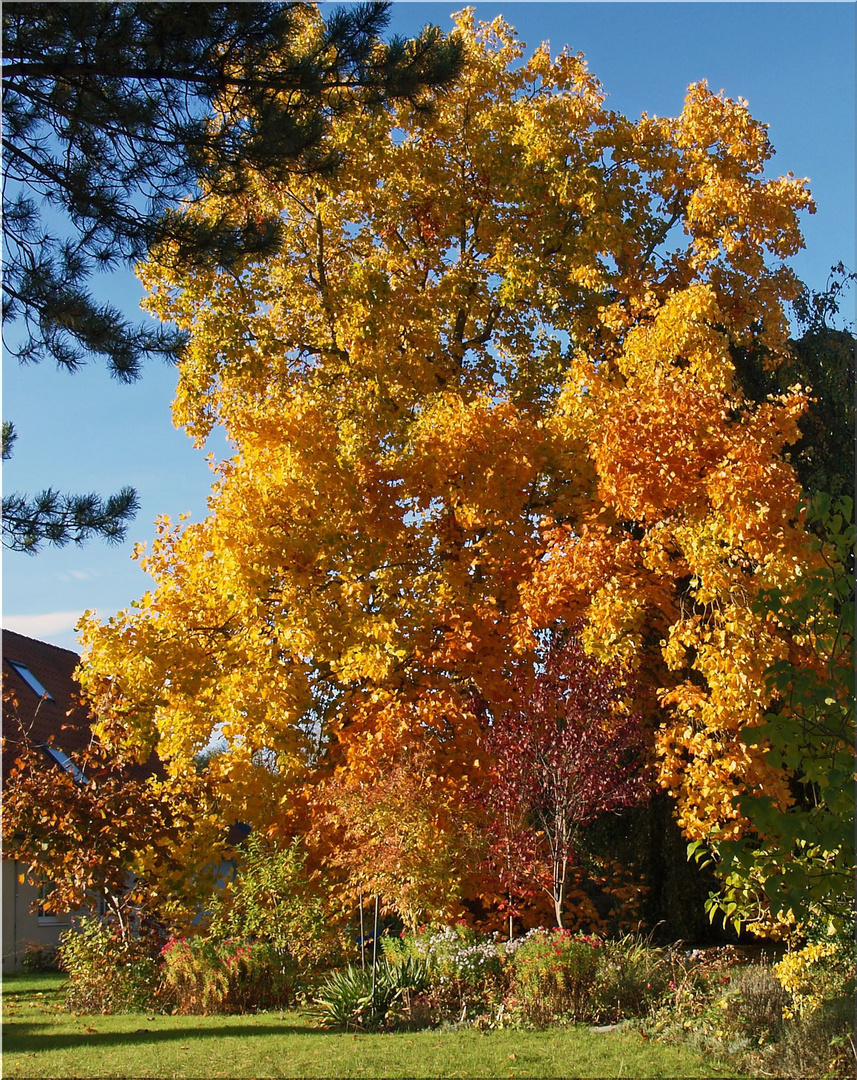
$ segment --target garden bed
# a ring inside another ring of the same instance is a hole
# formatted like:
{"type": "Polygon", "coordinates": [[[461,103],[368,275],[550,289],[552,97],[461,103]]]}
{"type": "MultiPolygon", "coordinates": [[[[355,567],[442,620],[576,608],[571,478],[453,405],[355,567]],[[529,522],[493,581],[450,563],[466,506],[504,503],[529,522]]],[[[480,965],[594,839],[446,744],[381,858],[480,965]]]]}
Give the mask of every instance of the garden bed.
{"type": "Polygon", "coordinates": [[[845,1077],[853,1073],[852,959],[831,943],[812,945],[781,958],[730,946],[704,950],[656,946],[632,934],[615,941],[560,931],[534,931],[508,945],[457,925],[382,938],[375,975],[357,965],[304,971],[288,988],[286,1009],[251,1001],[259,970],[255,951],[227,940],[217,949],[203,937],[193,939],[186,958],[175,943],[144,963],[141,978],[134,975],[139,940],[94,952],[85,933],[64,949],[74,981],[59,973],[33,972],[4,981],[4,1069],[11,1077],[122,1076],[606,1076],[698,1076],[845,1077]],[[192,958],[193,979],[170,980],[171,963],[179,956],[183,972],[192,958]],[[104,990],[124,980],[128,997],[124,1004],[104,990]],[[149,1000],[138,997],[148,986],[149,1000]]]}
{"type": "Polygon", "coordinates": [[[467,1027],[384,1034],[324,1031],[304,1012],[270,1012],[251,1015],[202,1017],[135,1012],[109,1016],[71,1014],[65,1011],[62,975],[16,976],[4,981],[4,1076],[18,1080],[31,1077],[280,1077],[299,1076],[369,1077],[390,1076],[551,1077],[560,1076],[697,1077],[736,1076],[735,1071],[712,1063],[705,1055],[643,1038],[636,1032],[594,1032],[585,1027],[528,1031],[513,1029],[482,1031],[467,1027]]]}

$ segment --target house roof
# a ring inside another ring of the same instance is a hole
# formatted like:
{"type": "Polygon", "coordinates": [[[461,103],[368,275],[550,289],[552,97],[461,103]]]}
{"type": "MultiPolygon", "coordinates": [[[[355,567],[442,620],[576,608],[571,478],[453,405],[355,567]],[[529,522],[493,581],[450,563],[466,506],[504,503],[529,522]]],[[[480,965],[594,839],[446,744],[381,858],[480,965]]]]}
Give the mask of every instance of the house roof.
{"type": "MultiPolygon", "coordinates": [[[[3,703],[2,735],[4,742],[2,773],[5,782],[15,758],[15,745],[27,738],[37,745],[52,747],[74,757],[89,747],[92,737],[91,727],[93,718],[87,706],[80,701],[80,689],[74,674],[81,658],[75,652],[4,629],[2,633],[2,666],[4,691],[12,689],[17,703],[14,709],[3,703]]],[[[154,753],[146,763],[127,763],[123,768],[129,778],[141,779],[162,772],[160,763],[154,753]]],[[[45,767],[59,763],[66,769],[71,765],[45,753],[45,767]]]]}
{"type": "Polygon", "coordinates": [[[2,633],[2,656],[3,686],[14,693],[18,707],[12,709],[4,701],[2,730],[7,749],[3,763],[4,779],[11,763],[9,750],[25,736],[38,745],[49,743],[69,754],[75,754],[88,747],[91,737],[91,718],[86,707],[79,703],[79,688],[73,674],[79,662],[78,653],[4,629],[2,633]],[[36,686],[42,687],[46,694],[40,695],[36,686]]]}

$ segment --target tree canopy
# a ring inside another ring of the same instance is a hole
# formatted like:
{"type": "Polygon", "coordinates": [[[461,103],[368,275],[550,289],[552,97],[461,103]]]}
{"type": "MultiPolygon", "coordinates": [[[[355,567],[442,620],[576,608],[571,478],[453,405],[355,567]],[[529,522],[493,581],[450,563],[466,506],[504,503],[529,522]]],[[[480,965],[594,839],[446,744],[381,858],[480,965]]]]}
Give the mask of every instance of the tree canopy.
{"type": "MultiPolygon", "coordinates": [[[[13,761],[4,785],[3,844],[7,857],[20,860],[32,885],[50,882],[52,887],[43,904],[49,912],[71,912],[99,900],[125,936],[140,917],[177,923],[194,918],[194,900],[199,904],[212,888],[220,860],[232,851],[214,808],[216,796],[199,776],[194,783],[154,782],[155,776],[120,760],[97,739],[62,766],[54,762],[48,767],[45,747],[35,743],[22,732],[23,737],[2,746],[13,761]]],[[[17,713],[17,701],[4,689],[3,704],[6,715],[17,713]]]]}
{"type": "MultiPolygon", "coordinates": [[[[686,837],[724,843],[754,830],[742,801],[762,793],[780,811],[793,803],[792,774],[763,731],[774,695],[764,673],[791,653],[788,620],[771,619],[759,600],[775,591],[788,604],[823,562],[798,508],[802,487],[785,453],[798,439],[808,393],[796,386],[751,396],[741,381],[741,356],[759,357],[774,371],[791,358],[785,308],[801,291],[785,260],[802,246],[798,215],[813,208],[805,180],[763,175],[773,147],[745,104],[693,83],[679,117],[629,119],[611,109],[582,56],[539,49],[528,59],[502,19],[477,28],[468,12],[458,18],[467,66],[428,118],[407,102],[370,117],[339,116],[325,138],[331,154],[349,150],[337,177],[291,175],[279,183],[252,174],[241,211],[280,219],[284,243],[275,255],[232,272],[183,260],[179,242],[165,239],[141,271],[152,311],[189,333],[173,415],[200,441],[219,423],[235,446],[234,456],[218,465],[205,522],[160,520],[150,550],[137,552],[154,585],[135,606],[104,623],[88,618],[83,683],[100,717],[123,728],[125,744],[145,756],[155,745],[172,776],[179,776],[216,729],[228,745],[210,764],[222,784],[225,811],[274,831],[301,829],[323,810],[328,778],[345,778],[350,793],[385,777],[411,753],[423,792],[438,792],[434,818],[420,810],[413,827],[434,828],[437,852],[484,775],[483,731],[527,704],[515,699],[515,671],[538,668],[538,634],[578,626],[580,644],[595,660],[634,675],[631,707],[642,716],[659,784],[673,795],[686,837]]],[[[193,220],[216,221],[232,200],[215,190],[186,211],[193,220]]]]}

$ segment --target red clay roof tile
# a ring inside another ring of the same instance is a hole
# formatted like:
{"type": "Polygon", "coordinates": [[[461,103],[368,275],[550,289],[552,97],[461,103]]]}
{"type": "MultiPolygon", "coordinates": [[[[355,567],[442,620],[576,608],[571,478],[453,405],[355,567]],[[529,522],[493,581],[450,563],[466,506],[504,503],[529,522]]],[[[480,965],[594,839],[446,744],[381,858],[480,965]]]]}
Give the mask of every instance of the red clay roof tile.
{"type": "Polygon", "coordinates": [[[78,702],[79,688],[73,676],[80,658],[77,653],[3,629],[2,635],[3,687],[14,694],[17,705],[14,709],[4,701],[2,731],[7,750],[4,755],[3,776],[7,775],[10,753],[21,738],[22,730],[36,743],[45,743],[52,739],[54,745],[70,754],[82,751],[89,745],[91,736],[89,711],[78,702]],[[30,671],[52,698],[40,697],[10,661],[20,664],[30,671]]]}

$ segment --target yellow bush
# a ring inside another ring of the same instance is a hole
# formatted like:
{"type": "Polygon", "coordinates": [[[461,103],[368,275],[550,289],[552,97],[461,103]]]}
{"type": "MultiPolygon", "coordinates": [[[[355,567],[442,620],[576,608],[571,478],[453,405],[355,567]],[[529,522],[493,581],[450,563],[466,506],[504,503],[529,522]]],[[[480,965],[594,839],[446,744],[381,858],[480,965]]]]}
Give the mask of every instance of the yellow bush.
{"type": "Polygon", "coordinates": [[[827,1000],[844,995],[853,990],[855,975],[855,959],[853,943],[846,943],[836,938],[828,942],[807,944],[803,948],[787,954],[774,970],[781,985],[792,995],[792,1003],[785,1013],[790,1018],[808,1015],[816,1011],[827,1000]]]}

